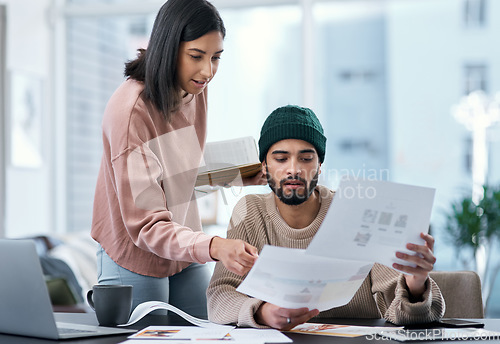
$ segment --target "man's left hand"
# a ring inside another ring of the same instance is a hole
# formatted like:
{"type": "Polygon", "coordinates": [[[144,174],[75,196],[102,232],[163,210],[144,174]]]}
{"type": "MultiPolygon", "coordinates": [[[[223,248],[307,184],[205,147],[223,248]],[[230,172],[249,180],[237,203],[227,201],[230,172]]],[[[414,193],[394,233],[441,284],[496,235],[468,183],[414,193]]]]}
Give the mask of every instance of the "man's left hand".
{"type": "Polygon", "coordinates": [[[408,243],[405,247],[416,254],[412,255],[400,252],[396,252],[396,257],[403,260],[416,265],[415,267],[407,266],[395,263],[393,265],[394,268],[408,274],[405,274],[406,283],[413,299],[420,299],[425,291],[426,290],[425,283],[428,278],[429,274],[433,269],[436,259],[433,253],[434,239],[430,234],[421,233],[420,237],[425,240],[425,245],[419,245],[408,243]]]}

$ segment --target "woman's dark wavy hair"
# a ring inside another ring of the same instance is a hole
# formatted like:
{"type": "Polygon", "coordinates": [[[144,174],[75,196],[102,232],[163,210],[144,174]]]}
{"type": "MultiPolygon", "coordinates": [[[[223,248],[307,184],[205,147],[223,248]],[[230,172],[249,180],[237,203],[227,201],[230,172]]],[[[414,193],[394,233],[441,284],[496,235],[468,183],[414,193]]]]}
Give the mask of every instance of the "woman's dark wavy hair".
{"type": "Polygon", "coordinates": [[[180,42],[194,40],[212,31],[220,31],[224,39],[226,33],[222,18],[215,7],[206,0],[168,0],[160,9],[154,23],[147,50],[139,49],[138,57],[134,60],[128,61],[125,65],[125,76],[142,82],[145,86],[145,95],[164,116],[169,122],[173,113],[178,109],[182,99],[177,74],[177,61],[180,42]]]}

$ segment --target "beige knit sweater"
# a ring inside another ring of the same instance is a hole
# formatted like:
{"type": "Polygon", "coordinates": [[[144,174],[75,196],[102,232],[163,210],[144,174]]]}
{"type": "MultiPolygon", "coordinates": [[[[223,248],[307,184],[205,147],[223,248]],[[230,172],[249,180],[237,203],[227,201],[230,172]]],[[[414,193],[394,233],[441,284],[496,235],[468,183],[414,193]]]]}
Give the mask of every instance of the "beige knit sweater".
{"type": "MultiPolygon", "coordinates": [[[[411,302],[403,275],[392,269],[376,263],[351,301],[346,305],[321,312],[318,317],[339,318],[383,318],[395,324],[404,324],[436,321],[444,315],[445,305],[439,288],[433,280],[427,280],[427,288],[420,302],[411,302]]],[[[234,209],[228,230],[228,238],[236,238],[244,240],[253,245],[260,251],[265,244],[285,247],[305,249],[319,228],[332,201],[334,192],[322,186],[318,186],[317,190],[321,196],[321,206],[317,217],[310,225],[302,229],[296,229],[289,227],[277,211],[273,193],[265,195],[249,195],[240,200],[234,209]]],[[[235,291],[244,278],[228,271],[221,263],[217,263],[207,292],[209,320],[220,324],[234,324],[244,327],[265,327],[256,323],[254,315],[263,301],[248,296],[235,291]]]]}

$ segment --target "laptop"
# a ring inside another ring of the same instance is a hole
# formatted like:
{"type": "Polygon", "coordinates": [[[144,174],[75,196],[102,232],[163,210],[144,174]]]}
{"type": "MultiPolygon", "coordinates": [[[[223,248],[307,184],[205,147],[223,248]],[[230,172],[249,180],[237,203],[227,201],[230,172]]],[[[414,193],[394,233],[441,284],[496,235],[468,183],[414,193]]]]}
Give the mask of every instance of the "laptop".
{"type": "Polygon", "coordinates": [[[34,242],[30,240],[18,240],[0,239],[0,333],[51,339],[67,339],[132,333],[137,331],[132,329],[112,328],[79,324],[56,322],[53,311],[46,283],[34,242]]]}

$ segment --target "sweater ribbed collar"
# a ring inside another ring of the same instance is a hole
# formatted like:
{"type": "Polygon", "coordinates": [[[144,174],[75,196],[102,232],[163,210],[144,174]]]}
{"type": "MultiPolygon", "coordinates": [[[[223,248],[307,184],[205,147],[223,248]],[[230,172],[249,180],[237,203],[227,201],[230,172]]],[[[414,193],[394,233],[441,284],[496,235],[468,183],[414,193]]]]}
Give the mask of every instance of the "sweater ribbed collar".
{"type": "Polygon", "coordinates": [[[311,224],[306,227],[298,229],[290,227],[281,216],[278,210],[273,191],[266,196],[266,208],[269,221],[271,221],[273,226],[286,237],[297,240],[310,238],[310,237],[314,236],[324,219],[333,198],[334,192],[324,186],[318,185],[315,190],[315,192],[319,192],[319,197],[321,205],[318,214],[311,224]]]}

